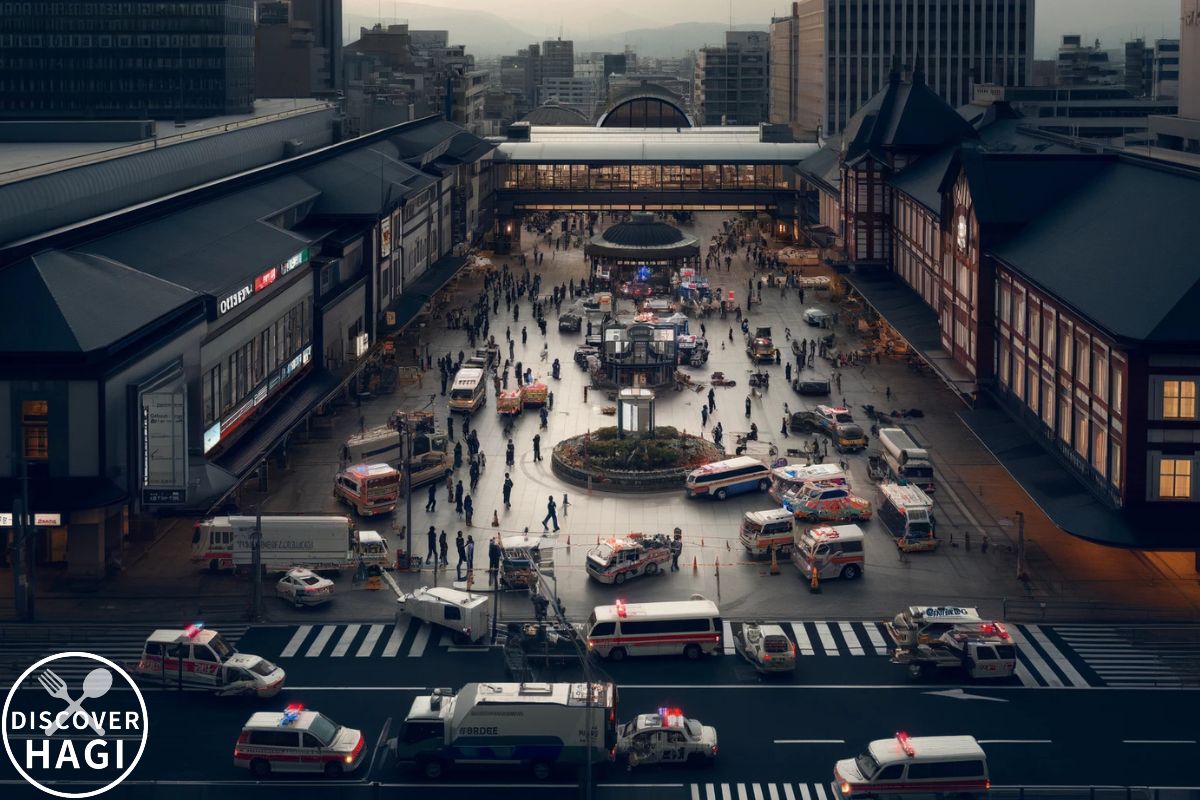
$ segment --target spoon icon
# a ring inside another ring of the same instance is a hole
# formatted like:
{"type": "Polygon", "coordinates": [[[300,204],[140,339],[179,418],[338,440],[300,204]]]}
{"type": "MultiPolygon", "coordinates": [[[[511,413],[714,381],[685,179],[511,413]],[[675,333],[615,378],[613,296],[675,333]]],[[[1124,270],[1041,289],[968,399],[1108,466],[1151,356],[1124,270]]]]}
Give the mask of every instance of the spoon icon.
{"type": "MultiPolygon", "coordinates": [[[[108,693],[112,686],[113,681],[111,672],[105,668],[101,667],[92,670],[84,679],[81,694],[75,699],[71,701],[64,685],[62,691],[54,696],[68,701],[67,708],[55,716],[54,720],[43,727],[44,735],[49,737],[64,727],[59,720],[69,721],[72,715],[80,711],[84,701],[101,697],[108,693]]],[[[88,718],[88,726],[99,736],[105,736],[104,729],[99,726],[94,719],[88,718]]]]}

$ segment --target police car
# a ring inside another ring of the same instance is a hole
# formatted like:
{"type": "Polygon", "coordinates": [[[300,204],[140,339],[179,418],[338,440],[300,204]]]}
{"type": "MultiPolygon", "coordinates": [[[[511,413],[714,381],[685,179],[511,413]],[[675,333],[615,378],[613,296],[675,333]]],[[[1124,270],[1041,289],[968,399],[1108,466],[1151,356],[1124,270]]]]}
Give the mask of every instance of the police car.
{"type": "Polygon", "coordinates": [[[283,712],[260,712],[253,714],[243,727],[234,749],[234,766],[249,769],[254,776],[262,778],[274,772],[319,772],[332,779],[357,769],[365,755],[365,739],[360,731],[339,725],[320,713],[304,709],[304,705],[288,705],[283,712]]]}
{"type": "Polygon", "coordinates": [[[717,733],[714,727],[702,725],[698,720],[686,718],[679,708],[660,708],[657,713],[640,715],[619,728],[616,749],[617,756],[626,756],[630,768],[639,764],[660,763],[677,763],[692,766],[707,766],[714,762],[718,752],[717,733]]]}
{"type": "Polygon", "coordinates": [[[333,599],[334,582],[305,568],[292,568],[276,583],[276,595],[298,607],[321,605],[333,599]]]}
{"type": "Polygon", "coordinates": [[[262,698],[274,697],[283,687],[286,675],[283,669],[259,656],[237,652],[217,631],[205,628],[199,621],[182,630],[165,629],[155,630],[146,640],[142,655],[133,667],[133,672],[140,681],[179,688],[198,688],[212,691],[219,696],[253,695],[262,698]]]}

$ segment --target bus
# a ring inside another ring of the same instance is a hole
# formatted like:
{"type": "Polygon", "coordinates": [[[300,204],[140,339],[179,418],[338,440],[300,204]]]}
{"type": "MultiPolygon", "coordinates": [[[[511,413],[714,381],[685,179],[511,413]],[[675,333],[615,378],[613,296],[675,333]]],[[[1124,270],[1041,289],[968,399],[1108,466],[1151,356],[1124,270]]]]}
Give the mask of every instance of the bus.
{"type": "Polygon", "coordinates": [[[470,414],[477,410],[486,402],[486,385],[484,381],[484,370],[479,368],[464,368],[459,369],[455,376],[450,392],[449,407],[451,411],[470,414]]]}
{"type": "Polygon", "coordinates": [[[588,650],[604,658],[619,661],[628,656],[657,655],[684,655],[693,661],[705,654],[715,655],[722,651],[723,626],[718,605],[695,595],[693,600],[628,604],[618,599],[614,605],[596,606],[582,630],[588,650]]]}
{"type": "Polygon", "coordinates": [[[771,486],[771,468],[760,460],[749,456],[739,456],[734,458],[707,464],[689,473],[686,479],[685,488],[689,495],[695,497],[705,495],[723,500],[730,495],[753,491],[765,491],[771,486]]]}

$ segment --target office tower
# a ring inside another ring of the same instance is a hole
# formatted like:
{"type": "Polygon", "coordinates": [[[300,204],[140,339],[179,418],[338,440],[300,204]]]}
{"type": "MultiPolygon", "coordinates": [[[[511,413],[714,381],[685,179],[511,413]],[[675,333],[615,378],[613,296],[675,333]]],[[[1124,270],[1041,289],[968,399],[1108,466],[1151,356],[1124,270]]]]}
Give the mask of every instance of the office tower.
{"type": "Polygon", "coordinates": [[[342,0],[291,0],[293,21],[302,21],[311,26],[316,46],[324,51],[330,85],[335,90],[341,89],[343,82],[343,35],[342,0]]]}
{"type": "Polygon", "coordinates": [[[1032,67],[1035,0],[990,0],[981,3],[964,0],[798,0],[799,113],[796,128],[806,131],[821,129],[826,136],[840,131],[848,119],[885,85],[894,58],[910,70],[919,66],[924,72],[928,86],[954,107],[970,102],[972,83],[1026,85],[1032,67]]]}
{"type": "Polygon", "coordinates": [[[1176,39],[1160,39],[1155,41],[1153,64],[1152,95],[1157,99],[1167,99],[1178,98],[1179,94],[1180,66],[1180,41],[1176,39]]]}
{"type": "Polygon", "coordinates": [[[1124,85],[1133,97],[1145,97],[1153,95],[1154,48],[1146,45],[1145,40],[1140,38],[1125,43],[1124,85]]]}
{"type": "Polygon", "coordinates": [[[728,31],[725,35],[725,47],[704,47],[698,53],[694,91],[698,122],[703,125],[717,125],[726,124],[751,125],[766,121],[768,117],[768,33],[764,31],[728,31]]]}
{"type": "Polygon", "coordinates": [[[792,2],[790,16],[775,17],[771,22],[769,44],[769,95],[768,118],[771,123],[791,125],[797,119],[799,98],[798,37],[799,18],[798,13],[799,2],[792,2]]]}
{"type": "Polygon", "coordinates": [[[1123,84],[1124,76],[1110,60],[1107,52],[1101,48],[1099,40],[1090,46],[1082,44],[1080,35],[1071,34],[1062,36],[1056,63],[1056,85],[1062,87],[1091,86],[1113,86],[1123,84]]]}

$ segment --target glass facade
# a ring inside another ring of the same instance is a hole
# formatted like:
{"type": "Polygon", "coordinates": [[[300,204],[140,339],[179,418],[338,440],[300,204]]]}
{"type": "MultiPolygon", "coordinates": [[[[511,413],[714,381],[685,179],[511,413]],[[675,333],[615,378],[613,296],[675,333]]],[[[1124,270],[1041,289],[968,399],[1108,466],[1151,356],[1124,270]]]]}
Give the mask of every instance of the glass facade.
{"type": "Polygon", "coordinates": [[[501,189],[515,190],[634,191],[719,190],[783,190],[789,188],[790,168],[777,164],[676,165],[664,164],[536,164],[502,163],[497,165],[501,189]]]}
{"type": "Polygon", "coordinates": [[[663,99],[648,97],[637,97],[618,104],[604,118],[600,127],[669,128],[692,127],[691,123],[679,107],[663,99]]]}

